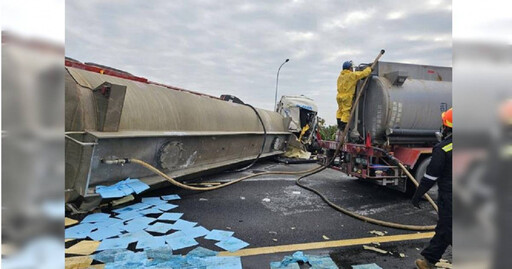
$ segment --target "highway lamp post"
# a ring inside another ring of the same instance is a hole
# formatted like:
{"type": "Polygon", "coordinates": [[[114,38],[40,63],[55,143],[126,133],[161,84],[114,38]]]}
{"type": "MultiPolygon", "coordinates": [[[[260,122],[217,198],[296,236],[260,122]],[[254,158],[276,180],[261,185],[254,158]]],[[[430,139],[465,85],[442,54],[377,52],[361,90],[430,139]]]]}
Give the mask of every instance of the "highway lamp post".
{"type": "Polygon", "coordinates": [[[275,100],[274,112],[275,111],[277,111],[277,101],[278,85],[279,73],[282,66],[290,60],[288,59],[286,59],[280,66],[277,72],[276,83],[275,100]]]}

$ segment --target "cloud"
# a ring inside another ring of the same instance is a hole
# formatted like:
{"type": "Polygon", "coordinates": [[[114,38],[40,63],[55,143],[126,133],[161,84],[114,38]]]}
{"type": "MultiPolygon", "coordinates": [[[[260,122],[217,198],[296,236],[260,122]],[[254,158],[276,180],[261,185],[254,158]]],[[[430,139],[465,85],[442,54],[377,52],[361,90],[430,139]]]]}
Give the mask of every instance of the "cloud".
{"type": "Polygon", "coordinates": [[[279,94],[310,96],[317,102],[320,116],[326,119],[329,124],[335,124],[336,100],[336,81],[342,61],[350,59],[356,63],[371,62],[382,47],[387,51],[382,61],[404,61],[418,64],[451,65],[451,11],[446,7],[451,5],[450,1],[410,3],[396,0],[371,1],[317,1],[313,5],[306,1],[261,1],[257,3],[236,1],[166,1],[162,0],[142,1],[133,0],[111,1],[94,0],[90,1],[68,0],[66,4],[66,55],[76,59],[109,65],[155,81],[214,95],[232,94],[253,105],[267,109],[273,109],[277,68],[288,57],[291,61],[283,66],[279,78],[279,94]]]}

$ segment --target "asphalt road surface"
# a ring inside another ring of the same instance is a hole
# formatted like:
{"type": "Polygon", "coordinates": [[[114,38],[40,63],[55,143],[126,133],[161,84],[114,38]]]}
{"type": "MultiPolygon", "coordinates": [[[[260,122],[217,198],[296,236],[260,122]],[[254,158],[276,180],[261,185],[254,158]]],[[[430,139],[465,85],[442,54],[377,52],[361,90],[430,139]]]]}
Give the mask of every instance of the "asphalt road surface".
{"type": "MultiPolygon", "coordinates": [[[[329,255],[340,268],[351,268],[351,265],[371,263],[375,263],[384,268],[414,268],[414,260],[420,257],[419,252],[429,241],[427,233],[387,228],[363,222],[336,211],[324,203],[317,195],[295,185],[296,176],[267,175],[253,178],[221,189],[207,192],[197,192],[180,189],[172,186],[146,193],[142,196],[152,196],[168,194],[178,194],[183,198],[172,203],[179,205],[179,212],[184,213],[183,219],[196,222],[208,229],[232,230],[238,238],[251,244],[241,253],[243,267],[256,269],[269,268],[270,261],[277,261],[299,249],[306,254],[329,255]],[[375,240],[382,242],[377,247],[392,253],[383,254],[363,249],[362,243],[369,245],[375,240]],[[385,236],[381,237],[368,233],[373,230],[386,232],[385,236]],[[401,258],[400,253],[406,256],[401,258]]],[[[434,225],[437,218],[436,213],[426,201],[422,201],[422,209],[416,209],[410,203],[409,198],[398,192],[353,178],[333,169],[327,169],[303,180],[305,184],[317,188],[336,204],[362,215],[383,220],[416,225],[434,225]]],[[[267,161],[256,165],[244,172],[230,173],[222,173],[198,179],[202,181],[224,182],[250,174],[265,171],[291,171],[306,170],[318,164],[302,164],[286,165],[267,161]]],[[[208,240],[197,239],[200,245],[217,251],[223,251],[208,240]]],[[[451,247],[443,257],[451,262],[451,247]]],[[[180,251],[186,254],[191,248],[180,251]]]]}

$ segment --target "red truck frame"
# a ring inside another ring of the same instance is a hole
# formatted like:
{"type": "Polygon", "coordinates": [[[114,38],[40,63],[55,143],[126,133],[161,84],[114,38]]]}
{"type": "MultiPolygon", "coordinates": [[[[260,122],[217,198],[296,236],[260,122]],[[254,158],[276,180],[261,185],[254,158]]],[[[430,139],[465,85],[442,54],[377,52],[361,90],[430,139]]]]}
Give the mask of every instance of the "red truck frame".
{"type": "MultiPolygon", "coordinates": [[[[345,143],[340,150],[344,158],[337,161],[337,159],[331,164],[331,168],[341,171],[350,176],[365,180],[409,194],[415,192],[415,187],[411,185],[405,174],[398,166],[390,164],[389,159],[384,153],[374,149],[371,144],[371,139],[368,135],[365,144],[345,143]]],[[[430,160],[432,151],[432,147],[414,147],[398,145],[392,145],[385,149],[385,150],[403,163],[417,180],[424,174],[430,160]]],[[[327,159],[332,157],[338,145],[338,141],[323,141],[319,135],[317,137],[319,145],[325,150],[327,159]]]]}

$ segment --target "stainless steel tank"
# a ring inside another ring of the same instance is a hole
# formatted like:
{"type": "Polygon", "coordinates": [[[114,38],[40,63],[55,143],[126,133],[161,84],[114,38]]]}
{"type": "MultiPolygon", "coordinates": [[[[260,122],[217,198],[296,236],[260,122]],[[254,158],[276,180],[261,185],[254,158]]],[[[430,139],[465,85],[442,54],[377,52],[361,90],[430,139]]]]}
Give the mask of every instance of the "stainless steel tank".
{"type": "MultiPolygon", "coordinates": [[[[255,112],[248,106],[225,101],[213,97],[150,82],[142,78],[133,77],[129,74],[112,72],[127,78],[106,74],[110,71],[67,60],[66,75],[66,192],[68,201],[80,196],[95,196],[94,187],[98,185],[110,185],[128,177],[138,178],[152,185],[162,182],[162,178],[143,168],[134,164],[122,165],[106,165],[102,160],[121,158],[136,158],[148,162],[173,177],[182,178],[217,169],[256,158],[262,146],[264,133],[262,125],[255,112]]],[[[267,137],[262,157],[283,154],[289,134],[287,127],[288,121],[276,112],[256,108],[266,128],[267,137]]]]}
{"type": "Polygon", "coordinates": [[[414,143],[424,141],[420,136],[427,136],[431,139],[435,139],[434,132],[439,129],[442,123],[440,117],[441,113],[452,106],[452,68],[444,67],[384,62],[379,62],[373,72],[367,88],[360,100],[357,112],[354,120],[358,121],[357,129],[363,137],[369,131],[374,142],[383,143],[389,141],[397,143],[414,143]]]}

